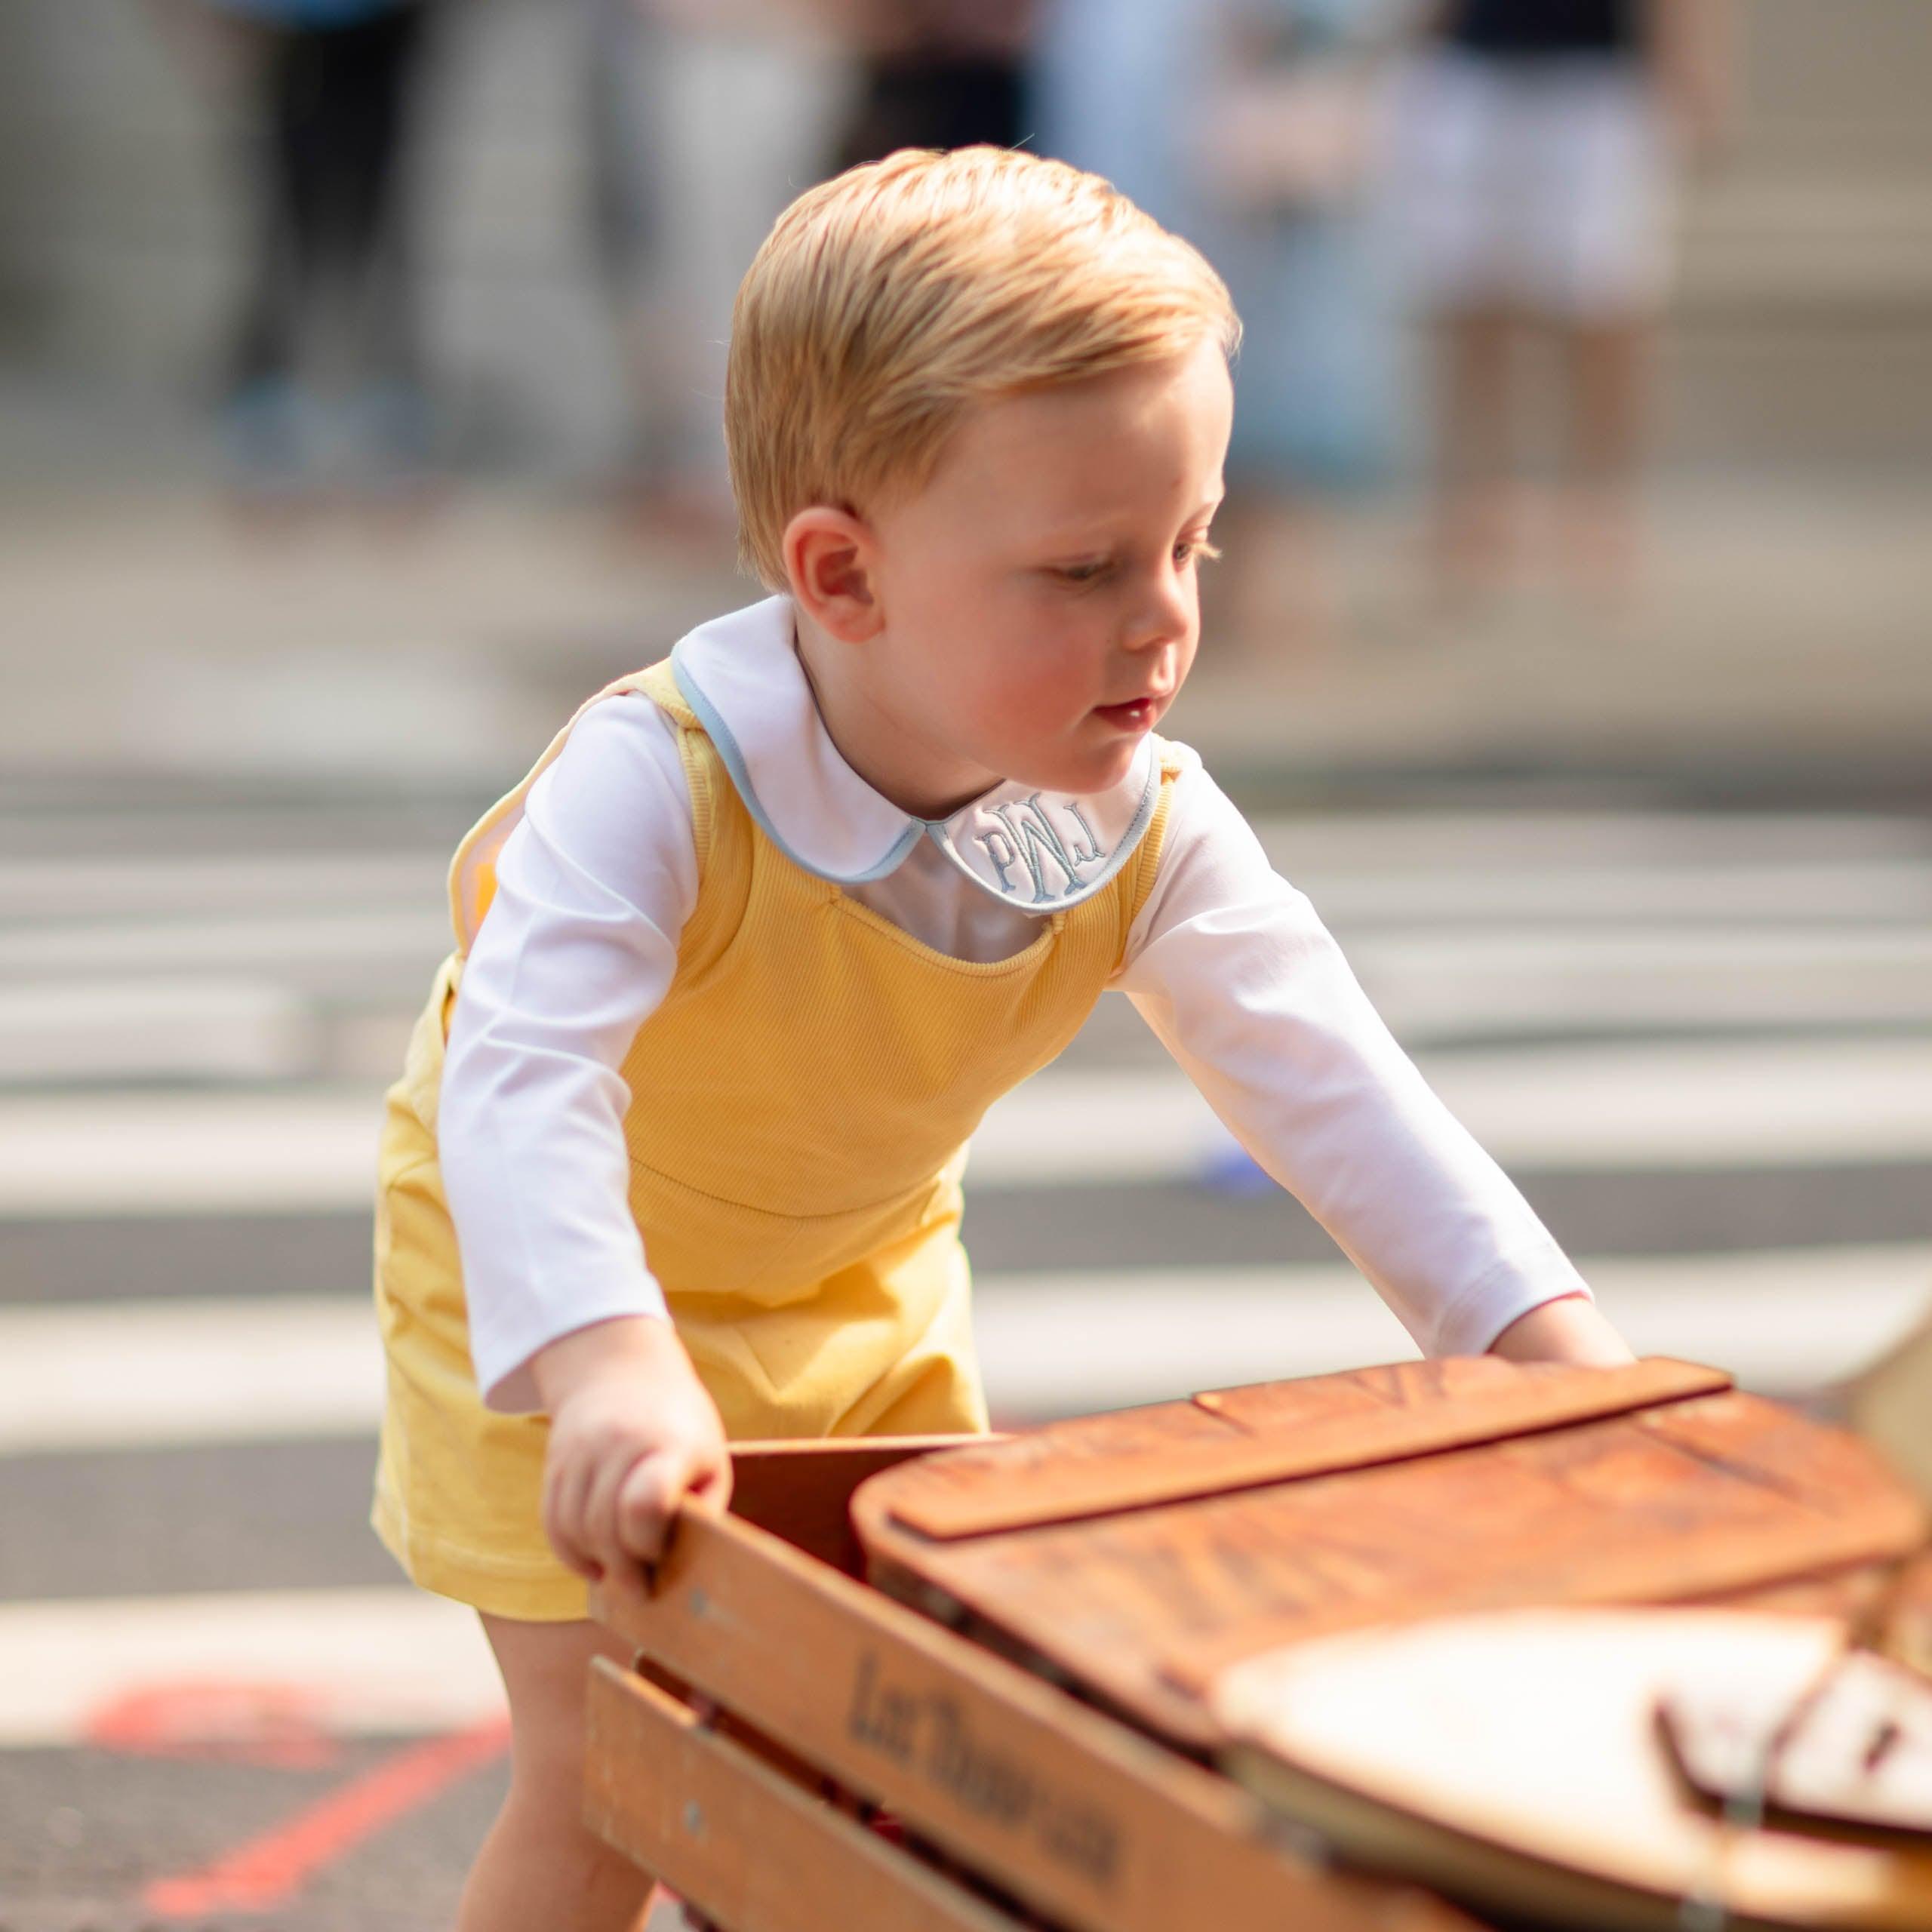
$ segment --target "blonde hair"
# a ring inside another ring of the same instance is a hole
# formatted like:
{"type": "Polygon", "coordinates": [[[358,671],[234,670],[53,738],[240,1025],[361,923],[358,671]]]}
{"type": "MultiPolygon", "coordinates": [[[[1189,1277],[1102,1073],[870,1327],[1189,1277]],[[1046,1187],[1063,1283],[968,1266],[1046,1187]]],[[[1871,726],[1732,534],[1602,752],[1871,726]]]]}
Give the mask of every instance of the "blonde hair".
{"type": "Polygon", "coordinates": [[[724,397],[726,436],[744,564],[774,589],[784,586],[783,531],[798,510],[820,502],[857,510],[889,491],[918,488],[930,478],[948,435],[971,403],[1183,354],[1211,337],[1232,357],[1241,328],[1225,285],[1201,255],[1097,177],[1028,154],[980,146],[945,153],[910,149],[851,170],[800,196],[780,217],[740,285],[735,306],[724,397]]]}

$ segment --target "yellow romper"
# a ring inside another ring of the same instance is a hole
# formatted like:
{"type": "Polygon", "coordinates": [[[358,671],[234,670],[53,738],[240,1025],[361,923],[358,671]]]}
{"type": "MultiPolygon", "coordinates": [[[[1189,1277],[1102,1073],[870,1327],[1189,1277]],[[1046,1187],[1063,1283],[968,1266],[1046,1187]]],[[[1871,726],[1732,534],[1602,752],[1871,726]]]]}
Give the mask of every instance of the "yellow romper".
{"type": "MultiPolygon", "coordinates": [[[[681,1340],[734,1438],[981,1430],[986,1425],[971,1331],[968,1263],[959,1236],[965,1143],[989,1103],[1055,1057],[1072,1038],[1122,960],[1129,930],[1155,877],[1180,749],[1161,745],[1159,801],[1134,854],[1094,897],[1042,918],[1038,937],[1014,958],[985,964],[940,954],[790,860],[755,822],[665,662],[598,694],[643,690],[675,724],[692,805],[700,888],[666,998],[641,1026],[621,1070],[635,1100],[624,1123],[631,1160],[629,1204],[681,1340]]],[[[448,1020],[466,949],[494,888],[491,858],[531,783],[561,748],[568,726],[528,777],[466,837],[451,872],[457,949],[440,970],[388,1101],[380,1159],[374,1285],[389,1377],[373,1523],[416,1583],[499,1616],[541,1621],[583,1617],[586,1586],[551,1553],[539,1521],[547,1419],[487,1411],[472,1372],[458,1251],[441,1183],[435,1124],[448,1020]]]]}

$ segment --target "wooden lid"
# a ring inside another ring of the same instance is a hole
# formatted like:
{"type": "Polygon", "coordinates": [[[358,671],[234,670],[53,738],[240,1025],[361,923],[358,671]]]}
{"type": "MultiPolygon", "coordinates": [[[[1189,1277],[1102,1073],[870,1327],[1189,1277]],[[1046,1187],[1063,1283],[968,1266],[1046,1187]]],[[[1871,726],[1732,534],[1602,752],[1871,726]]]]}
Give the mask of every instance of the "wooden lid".
{"type": "Polygon", "coordinates": [[[1754,1588],[1904,1554],[1924,1541],[1927,1524],[1913,1495],[1857,1440],[1764,1400],[1733,1392],[1721,1373],[1665,1361],[1607,1371],[1482,1359],[1414,1363],[1249,1388],[1072,1422],[906,1463],[860,1487],[853,1519],[875,1582],[986,1637],[1154,1731],[1203,1749],[1222,1740],[1204,1692],[1226,1665],[1278,1646],[1383,1621],[1518,1605],[1675,1601],[1754,1588]]]}

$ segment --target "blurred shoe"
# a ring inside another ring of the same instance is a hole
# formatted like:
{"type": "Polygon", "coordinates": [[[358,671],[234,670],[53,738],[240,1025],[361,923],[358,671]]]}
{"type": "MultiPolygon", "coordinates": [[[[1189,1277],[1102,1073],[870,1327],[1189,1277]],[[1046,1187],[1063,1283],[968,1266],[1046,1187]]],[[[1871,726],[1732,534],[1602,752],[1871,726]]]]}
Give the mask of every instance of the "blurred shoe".
{"type": "Polygon", "coordinates": [[[433,443],[433,414],[427,394],[420,385],[400,380],[371,384],[351,397],[343,408],[345,438],[358,487],[380,494],[408,493],[423,487],[431,471],[433,443]]]}
{"type": "Polygon", "coordinates": [[[293,504],[312,487],[315,438],[312,408],[302,391],[286,377],[265,376],[239,386],[226,400],[221,411],[220,439],[230,483],[246,503],[270,507],[293,504]]]}

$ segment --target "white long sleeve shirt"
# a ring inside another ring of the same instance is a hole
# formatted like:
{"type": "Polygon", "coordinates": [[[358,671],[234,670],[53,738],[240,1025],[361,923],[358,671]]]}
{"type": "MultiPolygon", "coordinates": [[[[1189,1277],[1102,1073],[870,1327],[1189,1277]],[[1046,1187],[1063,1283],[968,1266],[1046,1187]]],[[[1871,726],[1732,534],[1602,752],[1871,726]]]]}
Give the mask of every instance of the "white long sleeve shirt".
{"type": "MultiPolygon", "coordinates": [[[[698,887],[692,813],[672,724],[640,693],[593,706],[535,783],[497,858],[496,895],[469,951],[452,1019],[438,1126],[442,1173],[463,1266],[475,1371],[489,1406],[512,1413],[537,1406],[530,1357],[567,1333],[610,1317],[666,1312],[628,1204],[624,1115],[635,1100],[619,1072],[637,1031],[666,995],[698,887]]],[[[1476,1354],[1529,1309],[1588,1288],[1518,1191],[1440,1102],[1381,1022],[1306,899],[1273,871],[1251,829],[1197,762],[1176,780],[1158,873],[1112,986],[1127,995],[1254,1158],[1318,1218],[1428,1354],[1476,1354]]],[[[777,598],[700,628],[678,647],[677,672],[753,816],[788,855],[934,949],[967,960],[998,960],[1023,950],[1066,896],[1034,906],[1052,888],[1000,833],[1026,790],[1007,786],[939,824],[912,818],[869,786],[832,746],[794,650],[789,602],[777,598]]],[[[1153,778],[1151,746],[1119,788],[1078,801],[1074,856],[1106,860],[1078,895],[1099,888],[1137,842],[1153,778]]]]}

